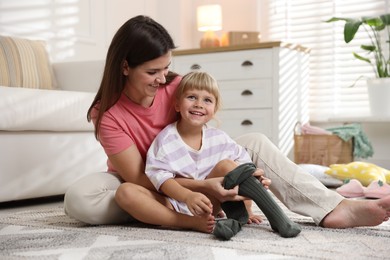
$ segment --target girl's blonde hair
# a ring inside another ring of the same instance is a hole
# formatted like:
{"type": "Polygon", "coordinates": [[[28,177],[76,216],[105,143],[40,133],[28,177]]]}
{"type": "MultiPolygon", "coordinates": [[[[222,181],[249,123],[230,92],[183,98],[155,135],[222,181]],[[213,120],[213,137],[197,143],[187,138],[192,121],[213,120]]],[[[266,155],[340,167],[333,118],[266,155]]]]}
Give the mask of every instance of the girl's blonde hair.
{"type": "Polygon", "coordinates": [[[210,93],[214,96],[216,100],[215,107],[215,113],[219,110],[221,106],[221,99],[218,85],[216,80],[209,74],[205,72],[191,72],[185,75],[184,75],[176,91],[176,102],[178,102],[185,92],[189,90],[204,90],[210,93]]]}

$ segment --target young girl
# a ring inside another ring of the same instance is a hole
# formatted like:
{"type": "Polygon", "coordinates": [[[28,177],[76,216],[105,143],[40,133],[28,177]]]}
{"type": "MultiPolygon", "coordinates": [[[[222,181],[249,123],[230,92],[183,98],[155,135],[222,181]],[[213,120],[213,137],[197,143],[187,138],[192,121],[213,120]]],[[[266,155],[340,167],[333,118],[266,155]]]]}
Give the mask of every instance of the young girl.
{"type": "MultiPolygon", "coordinates": [[[[221,130],[207,125],[209,121],[213,119],[220,106],[220,94],[216,80],[204,72],[191,72],[183,77],[176,91],[175,109],[180,115],[180,119],[164,128],[157,136],[148,151],[145,172],[157,190],[162,192],[168,196],[170,202],[175,210],[182,213],[195,216],[210,215],[216,216],[221,209],[221,202],[212,196],[192,191],[180,185],[175,178],[187,178],[201,180],[208,178],[224,176],[241,164],[252,162],[246,151],[221,130]]],[[[291,222],[284,215],[281,219],[270,213],[271,226],[283,236],[288,237],[296,236],[300,231],[299,226],[291,222]]],[[[252,195],[259,197],[256,201],[261,208],[266,207],[274,209],[280,207],[271,199],[270,194],[266,193],[252,195]],[[262,198],[268,199],[266,204],[262,198]]],[[[252,215],[251,204],[247,203],[246,206],[250,220],[258,223],[260,217],[252,215]]],[[[268,186],[271,181],[260,176],[260,180],[268,186]]],[[[255,185],[262,185],[257,181],[255,185]]],[[[265,214],[271,211],[265,210],[265,214]]]]}

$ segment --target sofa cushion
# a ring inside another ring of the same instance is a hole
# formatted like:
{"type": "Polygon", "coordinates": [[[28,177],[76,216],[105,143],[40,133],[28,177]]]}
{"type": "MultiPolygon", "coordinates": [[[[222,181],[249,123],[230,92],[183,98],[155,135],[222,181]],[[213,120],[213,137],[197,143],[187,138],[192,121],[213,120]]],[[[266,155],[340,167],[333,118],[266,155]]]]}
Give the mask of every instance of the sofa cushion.
{"type": "Polygon", "coordinates": [[[0,86],[16,87],[31,88],[52,89],[56,88],[56,82],[52,67],[46,50],[44,41],[24,39],[5,36],[0,36],[0,86]]]}

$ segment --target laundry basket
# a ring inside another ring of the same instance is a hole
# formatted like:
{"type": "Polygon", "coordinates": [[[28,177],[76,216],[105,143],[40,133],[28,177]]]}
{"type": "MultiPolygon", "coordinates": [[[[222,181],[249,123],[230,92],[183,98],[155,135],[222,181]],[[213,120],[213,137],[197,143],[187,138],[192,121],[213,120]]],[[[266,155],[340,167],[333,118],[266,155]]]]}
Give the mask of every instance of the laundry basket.
{"type": "Polygon", "coordinates": [[[328,166],[332,164],[343,163],[348,163],[353,161],[353,140],[351,139],[347,142],[343,140],[337,135],[321,135],[299,134],[294,133],[294,159],[295,163],[300,164],[315,164],[319,165],[328,166]]]}

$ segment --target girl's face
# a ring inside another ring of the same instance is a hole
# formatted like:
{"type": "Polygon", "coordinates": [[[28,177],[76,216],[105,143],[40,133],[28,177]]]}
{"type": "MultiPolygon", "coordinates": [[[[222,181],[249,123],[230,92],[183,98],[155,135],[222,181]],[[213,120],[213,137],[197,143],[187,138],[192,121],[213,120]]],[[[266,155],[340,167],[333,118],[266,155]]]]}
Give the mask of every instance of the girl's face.
{"type": "Polygon", "coordinates": [[[176,111],[181,113],[181,122],[186,123],[193,126],[202,126],[208,122],[213,118],[215,114],[216,100],[215,96],[207,91],[203,90],[189,90],[184,92],[182,96],[178,102],[175,106],[176,111]]]}
{"type": "Polygon", "coordinates": [[[168,73],[169,66],[171,62],[171,51],[162,56],[153,60],[144,63],[134,68],[130,68],[127,64],[127,62],[124,62],[123,70],[123,74],[127,77],[126,85],[124,90],[129,99],[138,104],[148,107],[152,104],[154,98],[157,92],[157,90],[160,84],[164,84],[166,82],[166,78],[165,78],[168,73]]]}

